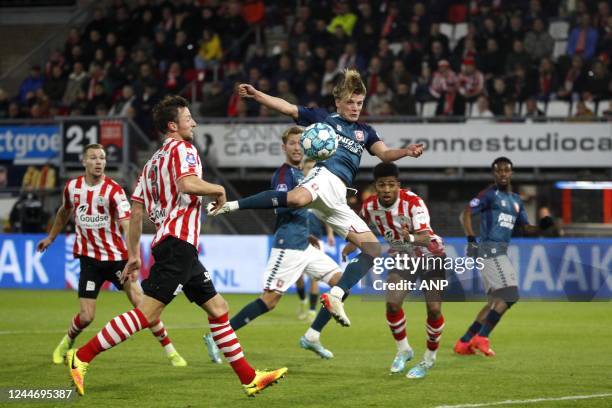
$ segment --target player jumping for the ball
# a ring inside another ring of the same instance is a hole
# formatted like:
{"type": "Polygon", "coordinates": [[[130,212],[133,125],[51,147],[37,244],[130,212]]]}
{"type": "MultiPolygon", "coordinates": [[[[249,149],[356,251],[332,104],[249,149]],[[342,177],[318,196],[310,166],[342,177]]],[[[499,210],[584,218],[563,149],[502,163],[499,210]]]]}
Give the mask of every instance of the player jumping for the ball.
{"type": "MultiPolygon", "coordinates": [[[[232,328],[237,331],[259,316],[274,309],[286,291],[305,273],[315,280],[325,282],[333,287],[341,278],[340,267],[324,252],[319,247],[318,238],[309,235],[309,210],[303,209],[278,208],[275,231],[272,248],[264,276],[264,291],[261,296],[241,309],[230,321],[232,328]]],[[[285,131],[282,137],[282,148],[286,158],[285,163],[276,170],[272,178],[272,187],[277,191],[287,191],[297,186],[303,178],[301,167],[303,154],[300,144],[301,128],[294,126],[285,131]]],[[[211,361],[221,363],[219,350],[212,338],[212,333],[204,337],[211,361]]],[[[318,343],[306,344],[300,343],[302,347],[312,349],[325,359],[334,357],[318,343]]]]}
{"type": "MultiPolygon", "coordinates": [[[[76,338],[94,319],[98,294],[105,281],[110,281],[119,289],[124,290],[132,304],[137,307],[143,296],[142,290],[138,282],[120,282],[120,276],[127,261],[128,253],[121,231],[127,235],[130,215],[130,205],[122,187],[109,177],[105,176],[106,154],[103,146],[99,144],[91,144],[84,147],[82,161],[86,173],[68,181],[64,189],[62,204],[58,210],[52,228],[47,237],[38,243],[37,250],[42,252],[48,248],[66,225],[73,209],[76,233],[73,250],[74,257],[79,259],[80,269],[78,288],[80,311],[73,318],[67,333],[53,352],[53,363],[62,365],[67,352],[72,346],[76,338]]],[[[186,362],[175,349],[162,322],[156,319],[149,325],[149,329],[157,338],[174,366],[187,366],[186,362]]]]}
{"type": "Polygon", "coordinates": [[[338,136],[338,148],[334,155],[318,164],[306,178],[295,188],[288,192],[273,190],[268,190],[240,200],[228,202],[220,206],[210,206],[209,211],[212,215],[227,213],[241,209],[300,208],[308,207],[316,210],[322,221],[330,225],[338,235],[348,240],[361,249],[361,253],[356,260],[348,265],[340,281],[329,292],[321,296],[322,303],[332,316],[343,326],[350,326],[350,321],[344,310],[343,301],[351,289],[368,271],[372,266],[375,258],[381,254],[380,245],[364,221],[348,206],[346,198],[347,188],[351,186],[358,169],[364,148],[385,162],[392,162],[408,156],[419,157],[423,151],[423,145],[410,145],[406,148],[390,149],[379,138],[375,130],[369,125],[358,122],[366,94],[366,88],[358,72],[347,68],[342,74],[333,91],[337,113],[330,113],[323,109],[317,109],[294,105],[280,98],[274,97],[259,91],[249,84],[240,84],[239,89],[240,97],[251,98],[269,108],[291,117],[300,125],[306,126],[319,122],[325,122],[335,130],[338,136]]]}

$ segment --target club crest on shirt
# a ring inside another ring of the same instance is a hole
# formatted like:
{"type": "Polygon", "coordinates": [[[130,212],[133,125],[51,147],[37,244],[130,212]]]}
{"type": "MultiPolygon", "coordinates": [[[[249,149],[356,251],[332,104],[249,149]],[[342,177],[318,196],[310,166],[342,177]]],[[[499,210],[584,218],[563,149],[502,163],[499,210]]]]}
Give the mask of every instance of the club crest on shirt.
{"type": "Polygon", "coordinates": [[[186,157],[185,159],[187,163],[191,165],[195,165],[196,163],[196,159],[194,154],[192,153],[187,153],[186,157]]]}
{"type": "Polygon", "coordinates": [[[336,125],[336,127],[337,131],[341,132],[342,130],[342,126],[340,125],[336,125]]]}
{"type": "Polygon", "coordinates": [[[104,206],[105,202],[105,200],[103,196],[98,196],[97,199],[98,205],[103,206],[104,206]]]}
{"type": "Polygon", "coordinates": [[[278,184],[276,190],[279,191],[287,192],[288,190],[288,188],[286,184],[278,184]]]}
{"type": "Polygon", "coordinates": [[[514,209],[517,213],[520,212],[520,207],[518,203],[514,202],[513,205],[514,209]]]}
{"type": "Polygon", "coordinates": [[[477,198],[475,198],[471,200],[469,204],[470,207],[476,207],[480,204],[480,200],[477,198]]]}
{"type": "Polygon", "coordinates": [[[360,142],[364,141],[364,132],[361,130],[357,130],[355,131],[354,132],[355,136],[357,141],[361,141],[360,142]]]}

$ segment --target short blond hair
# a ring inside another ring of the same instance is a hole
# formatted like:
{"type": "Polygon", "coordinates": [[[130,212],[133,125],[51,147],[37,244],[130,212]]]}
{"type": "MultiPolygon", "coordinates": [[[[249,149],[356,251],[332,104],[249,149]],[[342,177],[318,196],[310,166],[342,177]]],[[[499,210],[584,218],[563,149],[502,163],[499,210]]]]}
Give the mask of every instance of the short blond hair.
{"type": "Polygon", "coordinates": [[[82,155],[85,156],[88,150],[95,149],[100,149],[104,151],[105,153],[105,148],[103,145],[96,143],[92,143],[94,144],[89,144],[84,147],[82,155]]]}
{"type": "Polygon", "coordinates": [[[333,89],[333,95],[336,100],[347,100],[352,94],[362,95],[366,95],[367,91],[364,83],[359,72],[356,70],[346,68],[342,73],[340,78],[333,89]]]}
{"type": "Polygon", "coordinates": [[[292,126],[285,130],[282,135],[282,140],[283,144],[286,144],[290,135],[301,135],[303,131],[304,130],[300,127],[296,126],[292,126]]]}

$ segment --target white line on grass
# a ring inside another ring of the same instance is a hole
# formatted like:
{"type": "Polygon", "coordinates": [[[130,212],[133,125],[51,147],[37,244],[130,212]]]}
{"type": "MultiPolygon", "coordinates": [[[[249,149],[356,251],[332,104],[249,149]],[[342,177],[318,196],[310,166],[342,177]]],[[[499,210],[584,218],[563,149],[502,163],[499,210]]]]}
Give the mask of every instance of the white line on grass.
{"type": "Polygon", "coordinates": [[[576,400],[598,398],[603,398],[612,396],[612,393],[601,393],[603,394],[582,395],[574,396],[570,396],[550,398],[542,398],[519,400],[508,400],[495,402],[481,403],[471,404],[449,405],[442,405],[434,408],[464,408],[483,407],[499,405],[504,405],[523,404],[543,402],[556,401],[561,401],[576,400]]]}

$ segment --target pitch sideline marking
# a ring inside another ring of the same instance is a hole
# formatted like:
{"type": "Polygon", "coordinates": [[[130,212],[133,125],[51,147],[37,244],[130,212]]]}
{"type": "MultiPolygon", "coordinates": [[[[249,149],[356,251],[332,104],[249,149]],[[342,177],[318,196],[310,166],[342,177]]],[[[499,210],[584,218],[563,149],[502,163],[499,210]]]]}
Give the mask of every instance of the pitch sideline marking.
{"type": "Polygon", "coordinates": [[[583,395],[547,398],[541,398],[521,400],[508,400],[495,402],[483,403],[470,404],[450,405],[443,405],[437,406],[434,408],[467,408],[482,407],[500,405],[505,405],[520,404],[533,403],[555,401],[560,401],[577,400],[597,398],[603,398],[612,396],[612,393],[604,393],[600,394],[583,395]]]}

